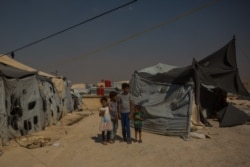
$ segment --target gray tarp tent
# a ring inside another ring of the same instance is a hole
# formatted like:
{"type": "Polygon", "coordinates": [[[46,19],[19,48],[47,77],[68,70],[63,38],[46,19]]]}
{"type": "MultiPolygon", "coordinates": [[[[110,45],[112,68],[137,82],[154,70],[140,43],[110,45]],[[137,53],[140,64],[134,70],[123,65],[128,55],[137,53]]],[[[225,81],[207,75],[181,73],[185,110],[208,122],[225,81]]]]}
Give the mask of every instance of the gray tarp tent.
{"type": "Polygon", "coordinates": [[[0,57],[0,104],[0,136],[3,145],[7,143],[9,139],[44,129],[45,127],[55,123],[67,112],[71,112],[73,109],[73,105],[70,90],[70,86],[66,79],[57,77],[37,70],[23,64],[5,55],[0,57]]]}
{"type": "MultiPolygon", "coordinates": [[[[141,104],[146,118],[143,125],[144,129],[156,133],[168,135],[178,135],[187,137],[190,130],[191,115],[194,110],[198,110],[195,116],[200,117],[200,109],[220,110],[226,107],[230,109],[224,102],[226,93],[231,93],[248,97],[250,97],[249,94],[242,83],[239,76],[236,60],[235,43],[235,39],[232,39],[231,41],[219,50],[200,61],[193,60],[192,65],[181,68],[161,64],[138,71],[135,71],[130,81],[131,90],[135,103],[141,104]],[[211,97],[204,100],[200,99],[206,96],[209,92],[215,95],[219,92],[218,96],[220,100],[218,105],[218,101],[211,97]],[[214,108],[217,104],[218,108],[214,108]]],[[[238,122],[234,122],[234,125],[245,123],[247,120],[247,115],[242,117],[242,112],[239,114],[241,119],[238,122]]],[[[223,117],[219,120],[222,121],[223,117]]]]}

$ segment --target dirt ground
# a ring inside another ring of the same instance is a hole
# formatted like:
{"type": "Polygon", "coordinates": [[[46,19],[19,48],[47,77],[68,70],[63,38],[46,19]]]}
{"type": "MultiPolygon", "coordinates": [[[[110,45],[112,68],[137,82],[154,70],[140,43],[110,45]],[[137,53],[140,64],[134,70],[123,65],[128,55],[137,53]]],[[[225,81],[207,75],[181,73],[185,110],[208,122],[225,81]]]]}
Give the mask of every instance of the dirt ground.
{"type": "MultiPolygon", "coordinates": [[[[98,130],[98,126],[100,119],[97,110],[90,111],[85,109],[82,111],[69,113],[56,125],[47,128],[43,131],[19,138],[15,140],[11,140],[9,146],[0,147],[0,167],[67,167],[98,166],[106,167],[115,166],[123,167],[128,166],[138,167],[153,166],[173,166],[194,167],[198,166],[211,167],[209,166],[218,167],[224,166],[231,167],[245,167],[250,166],[250,126],[249,124],[225,128],[219,128],[217,120],[208,120],[214,126],[210,128],[204,128],[198,129],[198,133],[206,135],[210,137],[202,139],[190,137],[187,141],[175,136],[165,136],[144,132],[142,137],[143,143],[136,143],[128,144],[117,140],[114,144],[102,145],[101,142],[100,132],[98,130]]],[[[119,125],[118,135],[121,136],[121,130],[119,125]]],[[[131,127],[132,137],[135,136],[131,127]]],[[[248,102],[245,106],[250,107],[248,102]]]]}

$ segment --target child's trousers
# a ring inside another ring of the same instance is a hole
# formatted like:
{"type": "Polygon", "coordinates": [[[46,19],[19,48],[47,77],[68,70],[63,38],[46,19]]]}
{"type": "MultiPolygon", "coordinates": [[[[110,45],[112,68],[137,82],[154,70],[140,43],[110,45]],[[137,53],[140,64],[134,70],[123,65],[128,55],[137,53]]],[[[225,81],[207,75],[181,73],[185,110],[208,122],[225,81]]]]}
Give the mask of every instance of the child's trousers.
{"type": "Polygon", "coordinates": [[[111,131],[102,131],[102,141],[109,141],[110,139],[111,131]],[[106,137],[105,135],[106,133],[106,137]],[[106,139],[108,140],[105,140],[106,139]]]}

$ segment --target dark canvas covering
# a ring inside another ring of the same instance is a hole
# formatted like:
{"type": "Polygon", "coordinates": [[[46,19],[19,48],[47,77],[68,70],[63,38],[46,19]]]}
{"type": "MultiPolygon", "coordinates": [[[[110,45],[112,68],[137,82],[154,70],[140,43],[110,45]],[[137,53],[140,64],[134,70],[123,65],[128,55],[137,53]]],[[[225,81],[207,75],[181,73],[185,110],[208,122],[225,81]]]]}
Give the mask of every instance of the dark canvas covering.
{"type": "Polygon", "coordinates": [[[199,94],[200,84],[211,85],[215,87],[219,88],[227,92],[248,97],[250,96],[249,92],[245,88],[239,76],[239,74],[236,59],[235,43],[235,39],[232,39],[230,42],[220,49],[212,54],[197,62],[194,58],[192,65],[186,67],[180,68],[174,68],[166,72],[158,73],[154,75],[146,74],[144,72],[143,76],[150,80],[154,82],[164,83],[168,82],[169,83],[183,84],[189,81],[193,81],[197,87],[196,92],[199,94]]]}
{"type": "Polygon", "coordinates": [[[208,56],[200,61],[195,63],[195,68],[198,74],[199,80],[202,83],[210,85],[213,85],[227,92],[235,94],[249,97],[249,94],[245,87],[240,79],[237,65],[236,56],[235,43],[235,39],[232,39],[230,42],[220,49],[214,53],[208,56]]]}
{"type": "Polygon", "coordinates": [[[228,127],[238,125],[245,124],[248,120],[248,115],[246,113],[230,104],[228,106],[224,108],[219,112],[217,113],[219,121],[220,121],[220,127],[228,127]]]}

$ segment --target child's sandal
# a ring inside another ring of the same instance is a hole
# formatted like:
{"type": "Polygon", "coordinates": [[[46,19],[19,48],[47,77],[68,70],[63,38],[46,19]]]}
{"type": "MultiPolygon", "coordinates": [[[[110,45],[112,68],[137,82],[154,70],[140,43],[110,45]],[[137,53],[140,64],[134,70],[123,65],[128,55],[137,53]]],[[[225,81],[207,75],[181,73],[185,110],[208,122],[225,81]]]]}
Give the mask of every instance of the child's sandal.
{"type": "Polygon", "coordinates": [[[111,140],[109,140],[108,143],[112,144],[115,143],[111,140]]]}

